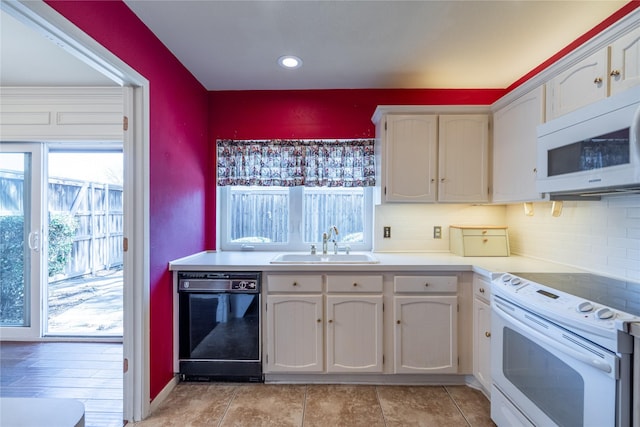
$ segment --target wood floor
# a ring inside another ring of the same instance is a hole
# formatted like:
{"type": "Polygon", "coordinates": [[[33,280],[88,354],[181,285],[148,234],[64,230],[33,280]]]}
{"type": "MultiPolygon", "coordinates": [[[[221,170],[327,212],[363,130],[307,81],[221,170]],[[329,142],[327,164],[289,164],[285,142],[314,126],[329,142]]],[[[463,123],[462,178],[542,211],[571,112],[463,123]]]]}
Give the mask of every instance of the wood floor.
{"type": "Polygon", "coordinates": [[[0,397],[29,397],[72,398],[81,401],[85,407],[85,427],[121,427],[123,423],[123,383],[122,364],[123,357],[122,344],[114,343],[78,343],[44,342],[35,343],[21,342],[0,342],[0,397]]]}

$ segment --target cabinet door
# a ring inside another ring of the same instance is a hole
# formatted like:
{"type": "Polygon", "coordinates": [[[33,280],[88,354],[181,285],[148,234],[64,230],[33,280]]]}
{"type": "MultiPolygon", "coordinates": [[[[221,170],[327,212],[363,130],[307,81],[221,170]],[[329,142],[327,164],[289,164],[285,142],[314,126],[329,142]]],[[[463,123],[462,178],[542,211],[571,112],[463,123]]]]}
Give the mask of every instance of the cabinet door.
{"type": "Polygon", "coordinates": [[[426,202],[435,201],[437,154],[436,150],[437,120],[436,116],[430,115],[397,115],[391,114],[386,116],[386,130],[384,134],[384,179],[383,200],[390,202],[426,202]]]}
{"type": "Polygon", "coordinates": [[[541,194],[536,191],[537,165],[537,126],[543,122],[544,116],[544,87],[540,86],[497,111],[494,115],[493,132],[493,181],[492,202],[504,202],[535,201],[542,199],[541,194]]]}
{"type": "Polygon", "coordinates": [[[395,332],[394,354],[395,366],[395,373],[457,373],[458,368],[457,355],[457,296],[399,296],[394,298],[395,332]]]}
{"type": "Polygon", "coordinates": [[[382,296],[365,296],[327,296],[326,311],[327,327],[327,372],[382,372],[383,368],[382,359],[383,354],[382,333],[383,323],[382,296]]]}
{"type": "Polygon", "coordinates": [[[474,348],[473,367],[474,375],[484,388],[488,394],[491,389],[491,344],[490,340],[491,334],[491,314],[489,304],[476,297],[473,302],[474,320],[473,332],[474,348]]]}
{"type": "Polygon", "coordinates": [[[290,295],[268,295],[267,300],[267,355],[266,372],[323,372],[323,338],[322,295],[306,295],[292,294],[290,295]]]}
{"type": "Polygon", "coordinates": [[[438,200],[444,202],[487,202],[489,198],[488,169],[489,144],[488,143],[489,119],[487,115],[445,115],[439,117],[439,161],[438,200]]]}
{"type": "Polygon", "coordinates": [[[606,97],[608,93],[607,89],[608,73],[608,49],[602,49],[550,80],[547,84],[547,120],[550,120],[606,97]]]}
{"type": "Polygon", "coordinates": [[[635,30],[615,41],[611,46],[611,62],[610,79],[611,95],[613,95],[640,84],[640,28],[636,28],[635,30]]]}

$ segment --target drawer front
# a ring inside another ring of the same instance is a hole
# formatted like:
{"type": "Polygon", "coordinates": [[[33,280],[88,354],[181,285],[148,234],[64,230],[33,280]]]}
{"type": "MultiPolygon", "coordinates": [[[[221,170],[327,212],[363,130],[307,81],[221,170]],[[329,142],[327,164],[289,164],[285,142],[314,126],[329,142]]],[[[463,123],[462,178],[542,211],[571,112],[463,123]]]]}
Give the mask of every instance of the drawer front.
{"type": "Polygon", "coordinates": [[[464,236],[464,256],[508,256],[508,245],[506,236],[464,236]]]}
{"type": "Polygon", "coordinates": [[[268,292],[322,292],[322,276],[320,275],[299,276],[295,275],[267,275],[267,286],[268,292]]]}
{"type": "Polygon", "coordinates": [[[462,234],[465,236],[506,236],[506,229],[462,229],[462,234]]]}
{"type": "Polygon", "coordinates": [[[383,279],[381,275],[370,276],[368,275],[329,275],[327,278],[327,292],[360,292],[381,293],[383,288],[383,279]]]}
{"type": "Polygon", "coordinates": [[[491,288],[489,280],[481,276],[476,274],[473,280],[474,296],[478,297],[487,301],[490,301],[491,293],[491,288]]]}
{"type": "Polygon", "coordinates": [[[416,293],[457,292],[457,276],[394,276],[394,292],[399,293],[416,293]]]}

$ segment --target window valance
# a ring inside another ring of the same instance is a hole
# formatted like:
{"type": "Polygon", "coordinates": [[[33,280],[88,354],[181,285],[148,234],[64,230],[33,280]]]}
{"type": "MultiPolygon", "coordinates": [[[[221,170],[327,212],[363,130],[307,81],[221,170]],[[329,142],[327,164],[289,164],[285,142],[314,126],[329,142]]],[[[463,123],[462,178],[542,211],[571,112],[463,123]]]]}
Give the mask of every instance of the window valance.
{"type": "Polygon", "coordinates": [[[250,186],[295,186],[362,187],[375,185],[374,139],[359,139],[355,140],[217,140],[217,183],[221,186],[239,185],[250,186]]]}

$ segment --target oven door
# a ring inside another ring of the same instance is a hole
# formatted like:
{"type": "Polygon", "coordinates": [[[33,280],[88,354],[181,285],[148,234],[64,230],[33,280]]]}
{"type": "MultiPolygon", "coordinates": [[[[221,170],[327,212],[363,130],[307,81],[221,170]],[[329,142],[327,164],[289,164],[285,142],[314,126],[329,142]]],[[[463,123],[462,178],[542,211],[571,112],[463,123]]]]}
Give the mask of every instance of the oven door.
{"type": "Polygon", "coordinates": [[[492,399],[492,417],[499,426],[513,426],[514,419],[519,419],[521,425],[599,427],[616,425],[616,403],[619,360],[617,355],[577,336],[554,324],[502,299],[495,295],[492,301],[492,368],[493,390],[501,394],[498,399],[492,399]],[[514,406],[510,415],[504,408],[510,403],[514,406]]]}

